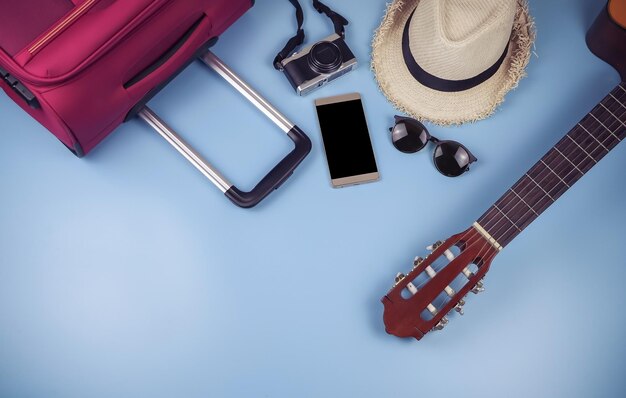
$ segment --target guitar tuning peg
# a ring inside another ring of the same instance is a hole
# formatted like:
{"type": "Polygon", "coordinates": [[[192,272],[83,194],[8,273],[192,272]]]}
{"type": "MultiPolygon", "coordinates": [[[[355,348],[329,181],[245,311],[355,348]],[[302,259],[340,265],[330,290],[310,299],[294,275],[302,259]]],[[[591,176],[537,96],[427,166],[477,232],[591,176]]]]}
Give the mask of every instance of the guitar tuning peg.
{"type": "Polygon", "coordinates": [[[435,325],[434,330],[441,330],[445,328],[449,321],[447,317],[445,316],[435,325]]]}
{"type": "Polygon", "coordinates": [[[443,242],[441,241],[437,241],[431,245],[426,247],[427,250],[431,251],[431,252],[435,250],[443,244],[443,242]]]}
{"type": "Polygon", "coordinates": [[[415,268],[419,266],[424,260],[425,259],[420,256],[416,257],[415,258],[413,264],[413,268],[415,268]]]}
{"type": "Polygon", "coordinates": [[[402,273],[398,273],[395,278],[395,284],[394,286],[401,282],[405,277],[406,276],[402,273]]]}
{"type": "Polygon", "coordinates": [[[461,315],[464,315],[464,310],[463,308],[466,303],[464,299],[460,299],[456,306],[454,308],[455,311],[461,315]]]}
{"type": "Polygon", "coordinates": [[[485,291],[484,284],[482,280],[480,281],[478,281],[476,285],[471,291],[475,294],[481,293],[485,291]]]}

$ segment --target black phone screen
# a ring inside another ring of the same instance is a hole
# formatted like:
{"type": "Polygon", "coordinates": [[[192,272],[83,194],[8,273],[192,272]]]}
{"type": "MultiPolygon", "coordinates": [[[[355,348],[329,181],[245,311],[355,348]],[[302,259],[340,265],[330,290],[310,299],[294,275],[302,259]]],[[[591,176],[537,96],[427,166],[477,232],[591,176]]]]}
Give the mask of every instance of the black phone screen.
{"type": "Polygon", "coordinates": [[[378,171],[362,104],[360,99],[344,101],[316,106],[325,150],[330,172],[331,179],[336,179],[372,173],[378,171]]]}

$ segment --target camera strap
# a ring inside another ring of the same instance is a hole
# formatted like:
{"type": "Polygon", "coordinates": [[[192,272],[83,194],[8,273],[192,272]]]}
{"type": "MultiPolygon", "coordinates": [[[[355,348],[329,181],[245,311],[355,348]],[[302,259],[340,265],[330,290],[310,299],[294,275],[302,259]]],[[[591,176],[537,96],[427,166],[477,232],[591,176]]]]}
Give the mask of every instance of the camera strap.
{"type": "MultiPolygon", "coordinates": [[[[303,28],[304,20],[304,16],[302,8],[298,0],[288,0],[296,8],[296,18],[298,26],[296,35],[291,38],[284,47],[277,55],[274,60],[274,67],[278,70],[282,70],[282,61],[291,55],[298,46],[302,45],[305,39],[305,34],[303,28]]],[[[342,37],[345,37],[345,26],[349,24],[348,20],[318,0],[313,0],[313,6],[320,14],[324,13],[332,22],[336,33],[342,37]]]]}

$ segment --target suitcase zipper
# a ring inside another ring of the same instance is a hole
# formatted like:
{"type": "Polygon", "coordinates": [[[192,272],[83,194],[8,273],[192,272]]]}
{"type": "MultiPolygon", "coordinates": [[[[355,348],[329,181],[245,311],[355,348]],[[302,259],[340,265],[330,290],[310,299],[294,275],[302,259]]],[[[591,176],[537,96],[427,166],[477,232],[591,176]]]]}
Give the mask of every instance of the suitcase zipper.
{"type": "Polygon", "coordinates": [[[86,0],[84,3],[73,11],[62,20],[43,37],[40,39],[29,48],[28,51],[31,55],[33,55],[51,41],[57,36],[67,27],[71,24],[81,16],[88,12],[92,7],[98,0],[86,0]]]}
{"type": "MultiPolygon", "coordinates": [[[[45,85],[61,83],[74,76],[88,66],[91,62],[113,46],[119,43],[120,39],[128,34],[133,30],[143,25],[147,19],[153,16],[159,8],[173,1],[174,0],[152,0],[152,3],[143,10],[140,14],[136,16],[114,36],[107,42],[102,45],[82,63],[72,70],[67,72],[62,75],[51,77],[43,77],[34,75],[25,70],[21,65],[27,62],[23,60],[16,63],[15,57],[10,57],[0,49],[0,63],[13,75],[17,77],[22,81],[35,85],[45,85]]],[[[21,55],[28,55],[29,59],[33,57],[45,47],[43,45],[36,49],[34,54],[29,53],[29,49],[34,47],[44,40],[44,45],[49,44],[50,40],[59,36],[64,29],[62,28],[49,38],[46,38],[56,29],[56,24],[45,37],[43,37],[34,44],[23,50],[21,55]]],[[[70,19],[74,14],[78,12],[82,5],[65,18],[58,25],[62,24],[66,27],[88,11],[101,0],[87,0],[83,5],[89,6],[65,25],[65,21],[70,19]]],[[[20,54],[16,57],[19,58],[20,54]]]]}

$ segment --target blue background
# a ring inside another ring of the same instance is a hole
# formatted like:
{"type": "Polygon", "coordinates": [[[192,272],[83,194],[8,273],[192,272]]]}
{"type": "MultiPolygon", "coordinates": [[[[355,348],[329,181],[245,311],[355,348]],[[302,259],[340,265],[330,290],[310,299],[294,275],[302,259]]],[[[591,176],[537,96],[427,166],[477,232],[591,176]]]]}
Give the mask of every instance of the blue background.
{"type": "MultiPolygon", "coordinates": [[[[430,154],[402,155],[391,146],[387,131],[395,112],[378,90],[369,67],[371,37],[384,12],[385,1],[333,1],[335,8],[350,18],[349,42],[361,63],[360,69],[307,98],[296,98],[284,77],[270,67],[273,55],[294,30],[293,9],[286,1],[262,1],[224,34],[214,51],[311,136],[315,149],[290,180],[254,210],[239,210],[138,119],[122,126],[85,159],[78,160],[7,98],[0,95],[1,138],[0,155],[0,397],[399,397],[436,396],[495,397],[626,397],[626,331],[623,245],[626,146],[618,147],[497,257],[486,280],[486,293],[470,298],[464,318],[454,317],[446,331],[430,334],[420,342],[392,337],[383,331],[381,299],[398,271],[409,271],[414,256],[425,253],[424,246],[466,228],[619,82],[617,73],[587,50],[583,35],[605,2],[590,0],[531,1],[539,35],[528,75],[491,119],[457,128],[429,127],[434,135],[463,141],[481,160],[459,180],[440,176],[430,162],[430,154]],[[331,189],[312,102],[314,98],[356,91],[361,92],[382,177],[381,182],[338,190],[331,189]]],[[[238,186],[249,189],[292,148],[288,140],[215,74],[196,62],[151,102],[151,106],[194,144],[238,186]]],[[[309,40],[325,37],[330,24],[305,5],[309,40]]]]}

